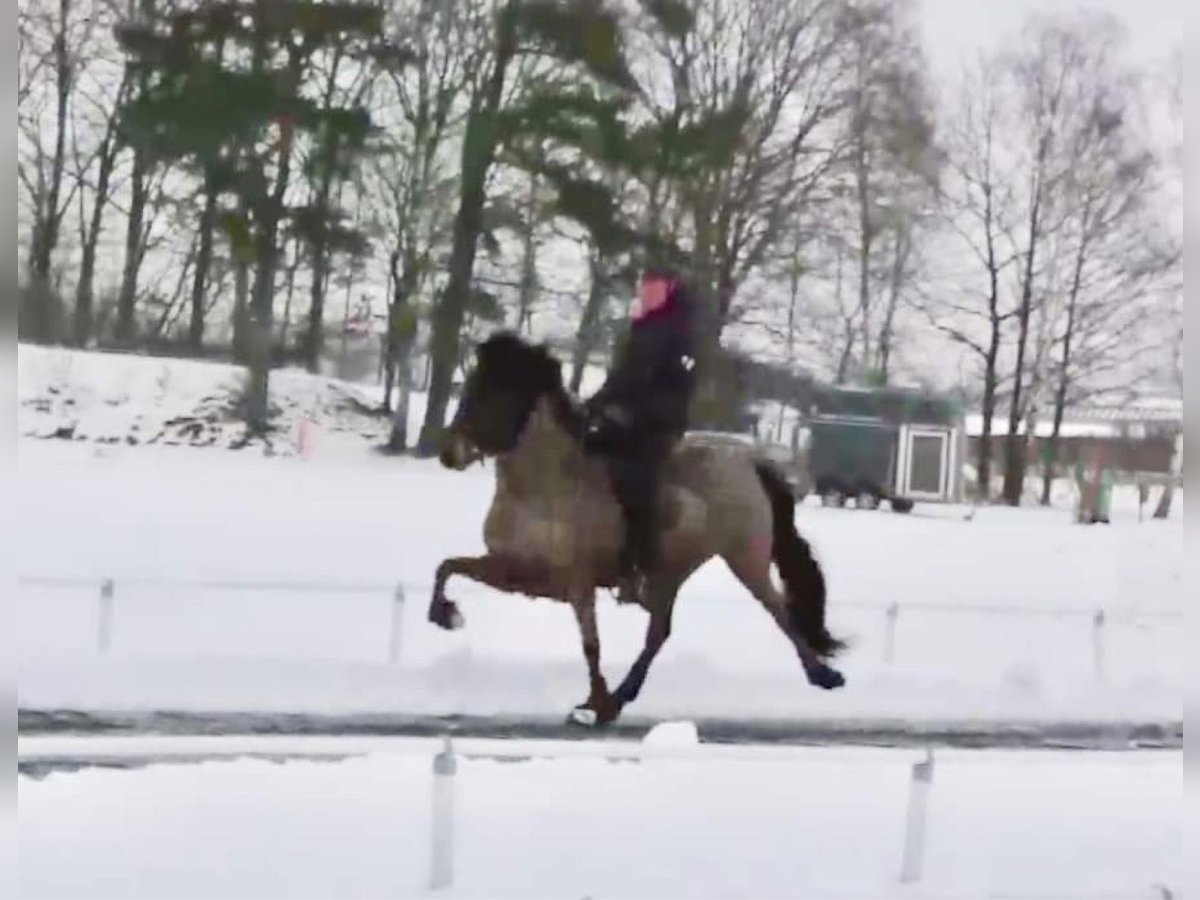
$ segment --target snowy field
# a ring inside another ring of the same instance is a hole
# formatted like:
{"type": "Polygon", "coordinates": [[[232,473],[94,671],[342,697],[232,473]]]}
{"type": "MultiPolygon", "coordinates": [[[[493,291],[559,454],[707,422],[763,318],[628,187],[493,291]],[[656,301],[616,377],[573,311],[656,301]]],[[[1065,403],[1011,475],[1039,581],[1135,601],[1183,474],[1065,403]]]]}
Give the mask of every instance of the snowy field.
{"type": "MultiPolygon", "coordinates": [[[[160,898],[275,897],[756,898],[1156,898],[1182,895],[1182,752],[938,751],[929,792],[923,872],[917,883],[898,883],[912,764],[923,757],[915,752],[842,748],[649,748],[642,759],[611,745],[462,741],[454,784],[454,885],[430,892],[433,740],[309,740],[254,740],[261,747],[368,753],[339,761],[227,760],[123,770],[94,769],[18,780],[20,823],[17,897],[160,898]]],[[[22,757],[63,747],[63,739],[23,740],[22,757]]],[[[153,740],[117,738],[113,742],[153,744],[153,740]]]]}
{"type": "MultiPolygon", "coordinates": [[[[133,423],[143,434],[202,405],[235,371],[224,366],[22,349],[20,355],[18,583],[19,707],[44,709],[513,714],[560,717],[586,694],[584,669],[573,617],[560,605],[500,594],[457,580],[449,588],[467,616],[466,630],[449,635],[424,622],[430,582],[439,559],[482,550],[480,528],[493,486],[490,468],[451,473],[433,462],[380,457],[371,450],[386,428],[342,403],[352,388],[294,373],[272,378],[280,408],[306,411],[321,423],[310,459],[289,455],[287,425],[271,453],[257,444],[238,451],[127,442],[133,423]],[[108,651],[99,650],[100,583],[114,581],[108,651]],[[396,585],[403,585],[397,662],[389,662],[396,585]],[[68,424],[75,424],[72,440],[38,440],[68,424]]],[[[830,584],[830,625],[853,644],[841,661],[849,686],[831,694],[809,688],[784,637],[718,561],[703,568],[682,591],[673,633],[629,715],[1007,720],[1024,719],[1175,721],[1182,720],[1182,497],[1171,522],[1139,522],[1131,492],[1117,492],[1113,526],[1073,526],[1068,509],[984,509],[965,522],[965,508],[921,505],[910,515],[803,505],[796,521],[819,555],[830,584]],[[896,605],[890,642],[888,609],[896,605]]],[[[601,598],[602,655],[610,681],[621,677],[642,644],[646,616],[601,598]]]]}

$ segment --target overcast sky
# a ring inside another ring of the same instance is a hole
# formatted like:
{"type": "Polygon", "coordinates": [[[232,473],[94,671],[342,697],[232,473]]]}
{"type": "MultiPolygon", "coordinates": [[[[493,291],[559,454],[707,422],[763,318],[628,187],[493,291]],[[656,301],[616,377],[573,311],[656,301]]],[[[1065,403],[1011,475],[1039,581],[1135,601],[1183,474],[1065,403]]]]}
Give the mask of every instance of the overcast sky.
{"type": "Polygon", "coordinates": [[[958,72],[964,52],[972,55],[980,48],[993,48],[1018,29],[1026,16],[1039,10],[1066,13],[1085,8],[1107,11],[1122,20],[1129,32],[1131,51],[1140,62],[1154,63],[1164,58],[1172,48],[1182,43],[1185,20],[1195,20],[1195,14],[1187,15],[1184,11],[1192,4],[1181,0],[1093,0],[1084,4],[1076,0],[919,0],[925,42],[930,62],[939,78],[952,77],[958,72]]]}

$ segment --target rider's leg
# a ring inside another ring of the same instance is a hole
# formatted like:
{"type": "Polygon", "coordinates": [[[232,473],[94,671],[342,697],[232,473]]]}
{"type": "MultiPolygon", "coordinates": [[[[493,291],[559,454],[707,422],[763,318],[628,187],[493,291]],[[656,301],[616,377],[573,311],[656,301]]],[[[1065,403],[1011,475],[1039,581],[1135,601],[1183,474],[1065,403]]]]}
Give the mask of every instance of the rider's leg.
{"type": "Polygon", "coordinates": [[[619,563],[622,576],[628,576],[644,555],[643,548],[646,542],[647,521],[650,515],[648,499],[650,483],[646,476],[645,467],[637,456],[631,453],[621,453],[609,457],[609,466],[612,488],[623,513],[625,528],[625,538],[619,563]]]}
{"type": "Polygon", "coordinates": [[[625,515],[626,537],[621,562],[623,589],[628,592],[627,599],[639,601],[644,591],[645,579],[657,563],[659,519],[658,514],[659,473],[663,456],[661,442],[656,440],[644,440],[626,448],[627,452],[613,459],[613,487],[625,515]]]}

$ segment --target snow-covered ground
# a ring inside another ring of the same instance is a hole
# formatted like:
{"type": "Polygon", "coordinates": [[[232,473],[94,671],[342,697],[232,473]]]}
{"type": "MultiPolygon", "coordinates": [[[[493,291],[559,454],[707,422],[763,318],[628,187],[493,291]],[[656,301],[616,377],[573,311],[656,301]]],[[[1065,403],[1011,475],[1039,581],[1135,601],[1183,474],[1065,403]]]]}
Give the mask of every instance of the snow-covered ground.
{"type": "MultiPolygon", "coordinates": [[[[225,363],[18,345],[18,435],[104,444],[227,447],[245,432],[234,410],[244,388],[244,369],[225,363]]],[[[387,418],[368,416],[362,404],[378,404],[378,395],[360,386],[294,369],[281,369],[271,373],[271,401],[277,433],[271,437],[271,452],[287,454],[296,452],[299,422],[305,417],[323,422],[327,431],[377,441],[387,435],[387,418]]]]}
{"type": "MultiPolygon", "coordinates": [[[[280,408],[305,410],[321,423],[311,459],[267,454],[261,445],[234,450],[22,437],[18,444],[20,525],[15,538],[20,639],[18,700],[21,708],[247,710],[298,712],[502,713],[559,716],[584,697],[586,683],[575,623],[566,608],[452,581],[467,618],[467,629],[449,635],[424,622],[429,583],[440,558],[481,551],[480,527],[493,488],[490,468],[448,473],[434,462],[380,457],[370,449],[387,426],[340,403],[305,405],[305,397],[353,389],[297,373],[277,373],[272,380],[280,408]],[[110,651],[97,652],[99,584],[114,579],[110,651]],[[394,587],[405,587],[399,662],[388,664],[394,587]]],[[[796,521],[812,542],[828,576],[831,626],[853,643],[841,662],[849,686],[829,694],[807,687],[785,639],[718,561],[702,569],[683,590],[672,635],[630,715],[1008,720],[1018,718],[1177,720],[1182,719],[1182,497],[1171,522],[1138,522],[1133,492],[1118,491],[1112,526],[1074,526],[1068,510],[982,508],[967,522],[964,508],[920,505],[911,515],[802,506],[796,521]],[[896,603],[893,659],[887,660],[888,607],[896,603]]],[[[76,435],[122,439],[136,420],[147,430],[194,408],[235,370],[220,366],[20,348],[19,433],[47,435],[77,417],[76,435]]],[[[611,680],[621,677],[642,644],[645,614],[601,600],[603,659],[611,680]]]]}
{"type": "MultiPolygon", "coordinates": [[[[898,884],[911,766],[922,754],[896,750],[711,748],[647,754],[640,762],[606,762],[604,745],[570,745],[562,757],[512,761],[511,756],[546,752],[546,745],[502,743],[509,761],[460,755],[454,790],[454,884],[435,893],[429,890],[432,806],[431,741],[377,741],[376,752],[339,762],[236,760],[120,771],[96,769],[18,780],[20,822],[17,896],[25,898],[337,897],[690,898],[1126,898],[1180,896],[1185,866],[1182,835],[1182,752],[1125,753],[938,751],[928,801],[923,875],[917,883],[898,884]]],[[[488,742],[462,742],[468,753],[488,753],[488,742]]]]}

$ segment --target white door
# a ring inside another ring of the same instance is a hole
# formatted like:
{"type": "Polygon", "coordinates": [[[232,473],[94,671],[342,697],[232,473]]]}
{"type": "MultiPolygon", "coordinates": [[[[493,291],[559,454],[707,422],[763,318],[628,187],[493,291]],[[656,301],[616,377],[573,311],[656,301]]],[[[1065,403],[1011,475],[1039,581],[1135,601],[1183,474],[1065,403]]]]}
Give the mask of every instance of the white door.
{"type": "Polygon", "coordinates": [[[904,460],[900,494],[914,499],[945,500],[949,471],[950,441],[948,432],[939,430],[909,429],[905,433],[904,460]]]}

